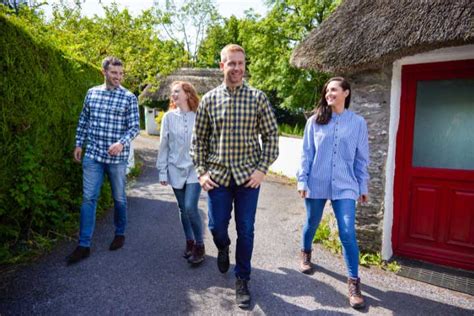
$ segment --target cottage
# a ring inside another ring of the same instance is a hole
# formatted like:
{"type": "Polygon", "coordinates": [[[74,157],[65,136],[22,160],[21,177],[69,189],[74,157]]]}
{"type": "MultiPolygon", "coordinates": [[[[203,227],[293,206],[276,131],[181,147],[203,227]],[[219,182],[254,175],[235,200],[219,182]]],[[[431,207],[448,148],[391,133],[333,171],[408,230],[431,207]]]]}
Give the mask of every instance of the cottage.
{"type": "MultiPolygon", "coordinates": [[[[148,85],[140,95],[139,99],[141,103],[146,100],[166,102],[169,98],[170,94],[170,86],[173,81],[187,81],[193,84],[196,89],[198,94],[202,95],[221,84],[223,80],[223,73],[218,69],[181,68],[163,78],[158,76],[159,86],[155,87],[148,85]]],[[[145,124],[147,133],[155,135],[159,134],[158,126],[156,125],[155,118],[159,114],[159,109],[157,109],[145,106],[145,124]]]]}
{"type": "Polygon", "coordinates": [[[298,67],[320,70],[347,77],[352,84],[352,109],[365,117],[368,123],[371,152],[371,166],[370,204],[359,209],[357,224],[362,248],[382,251],[383,258],[388,259],[394,254],[474,271],[474,15],[474,2],[469,0],[447,1],[436,0],[392,1],[355,0],[343,2],[328,19],[312,32],[293,52],[291,63],[298,67]]]}

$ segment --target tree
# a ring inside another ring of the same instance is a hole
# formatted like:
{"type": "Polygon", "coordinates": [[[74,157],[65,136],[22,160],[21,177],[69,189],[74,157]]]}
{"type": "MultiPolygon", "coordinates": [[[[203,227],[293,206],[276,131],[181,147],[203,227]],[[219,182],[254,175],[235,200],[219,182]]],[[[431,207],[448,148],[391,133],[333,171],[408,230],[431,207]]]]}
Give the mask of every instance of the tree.
{"type": "Polygon", "coordinates": [[[219,66],[220,56],[220,51],[226,44],[233,43],[241,45],[242,43],[240,39],[241,35],[242,21],[233,16],[232,15],[229,19],[223,19],[223,24],[215,24],[209,27],[206,36],[200,44],[197,53],[197,65],[200,67],[207,67],[214,68],[219,66]]]}
{"type": "Polygon", "coordinates": [[[164,0],[164,5],[161,1],[155,1],[156,8],[153,12],[157,19],[158,25],[165,32],[166,36],[178,45],[183,45],[189,54],[190,59],[189,61],[191,66],[195,65],[197,59],[199,43],[203,40],[208,28],[221,18],[220,17],[215,6],[214,0],[184,0],[181,5],[177,5],[174,0],[164,0]]]}
{"type": "Polygon", "coordinates": [[[135,93],[139,93],[145,81],[153,81],[158,73],[167,74],[179,67],[187,61],[187,54],[182,45],[170,40],[161,40],[158,32],[155,28],[157,21],[151,10],[143,11],[141,15],[135,18],[131,16],[127,9],[120,11],[114,2],[111,6],[103,6],[105,17],[95,16],[91,18],[81,16],[77,6],[71,7],[63,6],[54,11],[52,21],[47,25],[51,38],[55,45],[73,57],[87,61],[99,67],[104,57],[111,55],[121,58],[125,64],[125,80],[124,85],[135,93]]]}
{"type": "Polygon", "coordinates": [[[255,23],[245,23],[241,31],[243,44],[247,51],[250,60],[249,69],[252,84],[267,92],[273,99],[272,101],[284,108],[293,109],[303,109],[308,110],[313,108],[323,83],[328,79],[328,74],[294,68],[289,62],[292,50],[309,32],[320,24],[339,4],[340,0],[276,0],[267,2],[272,8],[267,16],[255,23]]]}

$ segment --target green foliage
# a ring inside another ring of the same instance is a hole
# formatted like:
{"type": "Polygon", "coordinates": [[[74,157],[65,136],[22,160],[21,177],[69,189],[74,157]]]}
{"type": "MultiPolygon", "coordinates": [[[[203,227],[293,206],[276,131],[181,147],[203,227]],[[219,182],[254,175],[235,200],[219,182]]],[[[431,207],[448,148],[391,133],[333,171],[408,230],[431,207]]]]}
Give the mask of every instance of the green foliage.
{"type": "Polygon", "coordinates": [[[393,272],[398,272],[401,268],[399,264],[395,261],[388,262],[382,259],[380,251],[375,253],[368,253],[360,254],[360,259],[359,257],[360,265],[367,267],[374,266],[380,267],[379,268],[393,272]]]}
{"type": "Polygon", "coordinates": [[[273,97],[272,102],[284,108],[303,109],[308,110],[313,108],[319,97],[319,93],[324,83],[328,78],[327,74],[306,70],[297,69],[290,65],[290,58],[292,51],[297,44],[308,35],[310,31],[319,25],[334,9],[337,1],[331,0],[281,0],[279,1],[270,1],[272,8],[267,16],[255,23],[246,23],[241,33],[244,35],[242,41],[249,57],[249,71],[251,75],[251,83],[264,91],[273,92],[268,94],[273,97]]]}
{"type": "Polygon", "coordinates": [[[321,243],[322,245],[333,253],[338,254],[342,253],[342,249],[338,235],[338,231],[332,231],[330,227],[331,216],[325,215],[322,219],[313,239],[313,242],[317,243],[321,243]]]}
{"type": "MultiPolygon", "coordinates": [[[[32,38],[31,34],[24,29],[31,29],[28,21],[15,16],[5,16],[0,11],[0,51],[0,64],[4,75],[0,77],[0,158],[0,240],[0,263],[13,262],[22,256],[22,251],[32,245],[41,247],[47,244],[43,238],[64,232],[75,223],[77,226],[78,210],[81,194],[81,167],[72,162],[75,129],[85,93],[87,89],[103,80],[99,70],[85,63],[64,57],[63,53],[53,48],[45,37],[32,38]]],[[[101,201],[101,205],[110,204],[110,198],[101,201]]]]}
{"type": "Polygon", "coordinates": [[[140,161],[136,155],[135,156],[135,166],[129,170],[127,177],[128,180],[132,180],[137,178],[141,175],[143,166],[143,162],[141,160],[140,161]]]}
{"type": "Polygon", "coordinates": [[[267,2],[271,9],[267,16],[262,17],[249,12],[245,18],[240,20],[234,17],[224,20],[220,23],[209,27],[206,38],[201,42],[198,55],[198,65],[208,67],[216,67],[220,59],[219,52],[227,44],[232,42],[243,45],[247,54],[247,65],[251,84],[265,92],[269,97],[272,104],[282,108],[311,110],[320,96],[320,91],[325,81],[329,78],[328,74],[294,68],[290,64],[290,57],[293,50],[299,42],[307,36],[311,30],[318,26],[339,4],[340,0],[276,0],[267,2]]]}
{"type": "Polygon", "coordinates": [[[187,61],[189,57],[183,46],[171,40],[161,40],[156,29],[158,21],[152,10],[147,10],[137,17],[131,16],[127,9],[119,10],[116,3],[103,7],[105,14],[102,18],[96,15],[92,18],[80,16],[79,3],[69,6],[60,3],[54,5],[53,16],[50,21],[46,21],[44,16],[25,7],[21,8],[17,19],[22,21],[23,27],[36,39],[43,39],[73,59],[85,61],[99,68],[103,59],[107,56],[114,55],[124,61],[125,78],[123,85],[138,95],[146,82],[155,82],[155,75],[160,74],[167,75],[187,61]]]}
{"type": "Polygon", "coordinates": [[[157,125],[158,131],[160,128],[163,117],[165,113],[165,111],[158,111],[158,115],[155,117],[155,121],[157,125]]]}
{"type": "Polygon", "coordinates": [[[287,136],[303,136],[304,132],[304,126],[299,126],[299,124],[297,124],[293,126],[283,123],[284,124],[279,124],[279,131],[280,135],[287,136]]]}
{"type": "Polygon", "coordinates": [[[140,106],[152,108],[157,108],[161,110],[166,111],[168,108],[169,104],[169,100],[158,100],[150,98],[146,97],[148,98],[143,98],[140,100],[139,101],[140,106]]]}
{"type": "Polygon", "coordinates": [[[228,44],[231,43],[242,45],[241,38],[241,30],[245,21],[238,20],[235,16],[231,16],[229,19],[223,19],[221,23],[210,26],[207,32],[206,38],[200,43],[197,54],[197,66],[204,68],[215,68],[219,67],[220,57],[220,52],[223,47],[228,44]]]}

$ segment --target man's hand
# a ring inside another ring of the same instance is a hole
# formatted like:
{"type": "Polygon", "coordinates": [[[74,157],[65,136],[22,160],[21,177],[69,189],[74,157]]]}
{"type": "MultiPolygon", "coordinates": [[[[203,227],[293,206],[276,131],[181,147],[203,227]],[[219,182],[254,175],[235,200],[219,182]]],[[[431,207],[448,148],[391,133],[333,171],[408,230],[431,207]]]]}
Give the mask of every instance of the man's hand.
{"type": "Polygon", "coordinates": [[[206,191],[212,190],[214,188],[219,187],[219,185],[213,181],[212,180],[208,172],[206,172],[206,173],[200,176],[198,180],[203,190],[206,191]]]}
{"type": "Polygon", "coordinates": [[[363,194],[358,198],[358,202],[364,204],[368,202],[369,200],[369,198],[367,194],[363,194]]]}
{"type": "Polygon", "coordinates": [[[123,149],[123,144],[119,143],[121,142],[116,142],[110,146],[108,150],[108,154],[112,156],[116,156],[116,155],[120,154],[123,149]]]}
{"type": "Polygon", "coordinates": [[[74,150],[73,155],[74,161],[78,163],[82,162],[81,161],[82,155],[82,148],[80,147],[76,147],[74,150]]]}
{"type": "Polygon", "coordinates": [[[303,190],[298,190],[298,192],[301,198],[306,198],[307,194],[307,191],[303,190]]]}
{"type": "Polygon", "coordinates": [[[250,176],[250,178],[244,186],[247,187],[254,188],[258,188],[262,182],[266,174],[258,170],[255,170],[250,176]]]}

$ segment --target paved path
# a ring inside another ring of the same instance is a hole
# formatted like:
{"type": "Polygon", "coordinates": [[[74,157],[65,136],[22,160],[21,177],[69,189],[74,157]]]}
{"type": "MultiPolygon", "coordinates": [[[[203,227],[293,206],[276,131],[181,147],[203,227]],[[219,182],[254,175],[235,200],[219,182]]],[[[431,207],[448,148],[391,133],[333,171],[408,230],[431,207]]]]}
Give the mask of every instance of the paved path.
{"type": "MultiPolygon", "coordinates": [[[[129,188],[129,221],[126,244],[123,249],[113,252],[107,249],[114,234],[111,213],[97,224],[90,258],[74,266],[66,267],[63,258],[75,247],[75,243],[65,243],[35,264],[21,269],[14,273],[0,277],[0,315],[34,314],[41,315],[120,315],[197,314],[212,315],[252,313],[258,315],[312,314],[325,315],[367,314],[376,315],[474,315],[474,297],[403,278],[377,269],[360,269],[368,305],[365,311],[359,312],[347,307],[345,269],[342,259],[318,248],[316,258],[318,266],[314,275],[308,276],[297,272],[297,255],[304,210],[302,201],[297,197],[294,188],[273,177],[268,177],[263,185],[257,214],[252,279],[250,286],[254,301],[249,312],[242,311],[234,305],[234,278],[232,273],[220,274],[216,266],[216,250],[207,230],[205,238],[207,257],[201,268],[191,268],[181,256],[184,239],[172,190],[157,184],[156,172],[153,166],[156,158],[157,138],[139,137],[134,143],[145,162],[144,174],[129,188]]],[[[206,219],[206,198],[203,192],[200,202],[201,215],[206,219]]]]}

